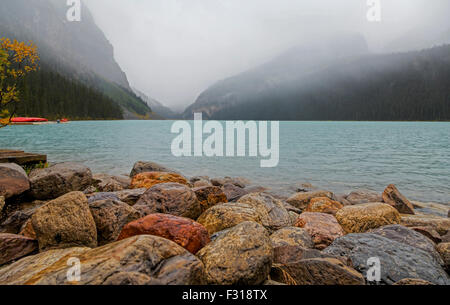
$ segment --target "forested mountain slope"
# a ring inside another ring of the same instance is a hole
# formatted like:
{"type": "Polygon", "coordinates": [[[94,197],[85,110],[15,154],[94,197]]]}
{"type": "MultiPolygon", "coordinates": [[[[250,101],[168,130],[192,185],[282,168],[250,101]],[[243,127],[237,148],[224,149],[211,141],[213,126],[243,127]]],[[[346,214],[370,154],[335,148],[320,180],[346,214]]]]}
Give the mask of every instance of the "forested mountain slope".
{"type": "MultiPolygon", "coordinates": [[[[82,22],[68,22],[66,18],[67,6],[66,1],[52,0],[2,0],[0,7],[0,36],[21,41],[32,41],[37,45],[39,55],[41,59],[41,71],[30,77],[26,80],[26,86],[30,88],[30,92],[44,90],[44,95],[54,97],[54,93],[46,91],[55,86],[49,86],[40,87],[32,81],[36,79],[46,79],[51,75],[59,75],[58,79],[66,83],[72,82],[81,87],[87,92],[94,92],[99,96],[104,96],[96,108],[104,107],[104,113],[96,112],[88,115],[94,118],[108,117],[115,112],[114,118],[123,118],[125,113],[127,118],[143,118],[148,117],[152,109],[132,92],[125,74],[114,59],[112,47],[102,32],[96,25],[87,7],[82,5],[82,22]],[[121,115],[116,114],[117,104],[121,109],[121,115]]],[[[41,101],[50,106],[45,109],[52,109],[51,105],[65,105],[61,109],[71,109],[83,108],[68,104],[78,101],[78,98],[64,94],[65,100],[55,100],[41,101]]],[[[26,96],[22,101],[21,109],[35,109],[31,104],[43,97],[26,96]]],[[[82,118],[87,118],[85,113],[71,113],[82,118]]],[[[42,115],[54,115],[50,112],[41,112],[42,115]]]]}
{"type": "Polygon", "coordinates": [[[269,85],[270,71],[260,81],[251,74],[244,74],[218,83],[201,94],[197,101],[184,112],[184,117],[190,117],[195,112],[203,112],[205,116],[211,119],[293,120],[450,120],[450,46],[442,46],[426,50],[413,52],[383,55],[368,54],[343,58],[333,61],[321,61],[311,69],[312,61],[305,58],[305,64],[298,64],[295,68],[302,72],[291,78],[287,74],[285,80],[269,85]]]}

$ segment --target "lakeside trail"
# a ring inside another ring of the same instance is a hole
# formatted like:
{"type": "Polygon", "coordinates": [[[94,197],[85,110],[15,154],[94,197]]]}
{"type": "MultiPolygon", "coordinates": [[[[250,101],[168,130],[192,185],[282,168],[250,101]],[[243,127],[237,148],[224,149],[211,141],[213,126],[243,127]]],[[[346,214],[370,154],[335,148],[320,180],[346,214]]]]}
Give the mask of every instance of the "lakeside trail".
{"type": "Polygon", "coordinates": [[[270,188],[253,184],[245,178],[188,177],[176,170],[151,162],[136,162],[129,176],[94,174],[83,164],[67,162],[32,170],[28,175],[20,166],[10,163],[0,164],[0,284],[13,284],[164,285],[197,285],[201,284],[230,285],[360,285],[376,283],[391,285],[450,284],[450,222],[448,205],[410,201],[393,185],[388,185],[383,193],[359,189],[343,196],[305,184],[288,196],[271,192],[270,188]]]}

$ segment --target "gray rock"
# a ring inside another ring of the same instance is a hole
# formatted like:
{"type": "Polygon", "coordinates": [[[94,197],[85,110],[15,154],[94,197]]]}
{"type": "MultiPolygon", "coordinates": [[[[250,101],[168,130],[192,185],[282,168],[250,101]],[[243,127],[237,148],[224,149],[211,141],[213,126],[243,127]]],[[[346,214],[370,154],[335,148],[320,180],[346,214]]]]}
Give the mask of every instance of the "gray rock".
{"type": "Polygon", "coordinates": [[[365,275],[370,267],[367,265],[369,258],[376,257],[380,259],[381,267],[381,283],[390,285],[403,279],[408,278],[419,278],[440,285],[449,285],[450,281],[446,273],[431,254],[421,249],[372,233],[362,233],[360,234],[350,234],[337,239],[323,252],[326,254],[348,257],[352,262],[354,268],[365,275]]]}
{"type": "Polygon", "coordinates": [[[284,201],[283,200],[283,204],[286,209],[290,212],[293,212],[297,214],[301,214],[302,212],[302,210],[295,207],[291,205],[284,201]]]}
{"type": "Polygon", "coordinates": [[[413,230],[408,228],[401,225],[389,225],[374,230],[369,232],[375,234],[376,234],[407,245],[421,249],[427,252],[433,256],[436,260],[436,262],[442,265],[443,263],[438,252],[436,251],[435,246],[432,241],[423,235],[413,230]]]}
{"type": "Polygon", "coordinates": [[[93,185],[96,189],[97,191],[102,192],[110,192],[121,191],[129,188],[131,183],[131,179],[129,177],[121,176],[115,176],[104,174],[96,174],[94,175],[93,176],[93,185]]]}
{"type": "Polygon", "coordinates": [[[170,215],[185,217],[196,220],[202,212],[201,206],[194,192],[190,188],[185,185],[174,183],[162,183],[154,186],[149,189],[142,195],[137,203],[133,206],[137,211],[141,213],[142,217],[155,213],[172,214],[170,215]]]}
{"type": "Polygon", "coordinates": [[[26,173],[23,168],[18,165],[14,163],[0,163],[0,196],[2,196],[6,199],[22,194],[30,189],[30,185],[28,177],[26,173]]]}
{"type": "Polygon", "coordinates": [[[90,204],[96,201],[110,199],[124,202],[131,206],[135,205],[140,198],[147,190],[146,188],[141,188],[137,189],[129,189],[113,192],[103,192],[88,194],[87,196],[90,204]]]}
{"type": "Polygon", "coordinates": [[[271,276],[274,280],[291,285],[365,285],[365,280],[363,275],[359,273],[339,260],[332,258],[308,258],[285,264],[276,264],[272,269],[271,276]]]}
{"type": "Polygon", "coordinates": [[[147,190],[146,188],[137,188],[139,189],[134,189],[126,190],[115,192],[115,193],[118,197],[120,201],[124,202],[130,205],[130,206],[134,206],[135,204],[140,198],[147,190]]]}
{"type": "Polygon", "coordinates": [[[234,185],[235,184],[229,184],[229,183],[222,186],[223,191],[225,194],[229,202],[234,202],[241,198],[242,197],[248,194],[248,191],[244,189],[234,185]]]}
{"type": "Polygon", "coordinates": [[[108,200],[115,200],[120,201],[120,200],[117,194],[113,192],[98,192],[100,193],[87,194],[88,202],[90,204],[97,201],[108,200]]]}
{"type": "Polygon", "coordinates": [[[81,164],[75,163],[59,163],[45,169],[35,169],[30,173],[31,193],[34,198],[42,200],[53,199],[57,198],[67,193],[74,191],[84,191],[92,182],[92,174],[89,168],[81,164]]]}
{"type": "Polygon", "coordinates": [[[179,173],[175,171],[165,167],[157,163],[153,162],[141,161],[137,161],[134,165],[132,170],[130,174],[130,176],[132,179],[135,175],[146,172],[160,172],[179,173]]]}
{"type": "Polygon", "coordinates": [[[261,222],[270,232],[275,231],[280,229],[286,227],[293,225],[291,218],[288,211],[286,210],[281,201],[276,199],[269,195],[264,193],[252,193],[242,197],[238,201],[238,203],[246,204],[254,208],[261,216],[261,222]]]}
{"type": "Polygon", "coordinates": [[[383,202],[383,199],[381,194],[375,191],[363,189],[359,189],[350,193],[345,199],[349,202],[354,205],[368,203],[379,202],[383,202]]]}
{"type": "Polygon", "coordinates": [[[236,178],[227,177],[223,178],[212,178],[210,181],[213,186],[217,186],[221,187],[227,184],[231,184],[238,187],[243,188],[244,188],[251,183],[251,182],[244,178],[236,178]]]}

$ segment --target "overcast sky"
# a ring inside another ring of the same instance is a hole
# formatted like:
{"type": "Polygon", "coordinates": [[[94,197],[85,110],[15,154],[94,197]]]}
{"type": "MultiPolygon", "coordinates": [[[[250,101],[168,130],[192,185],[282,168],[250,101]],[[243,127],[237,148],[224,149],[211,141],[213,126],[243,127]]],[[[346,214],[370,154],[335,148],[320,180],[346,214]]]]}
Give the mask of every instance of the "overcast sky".
{"type": "Polygon", "coordinates": [[[306,43],[319,33],[332,33],[338,31],[348,31],[359,32],[365,36],[372,51],[377,52],[385,51],[387,45],[407,33],[422,27],[434,35],[438,32],[450,29],[448,14],[450,10],[450,0],[381,0],[382,16],[381,23],[368,23],[366,16],[368,8],[365,0],[162,0],[84,0],[92,12],[97,23],[115,48],[115,58],[127,75],[131,85],[166,105],[180,110],[193,103],[199,94],[209,86],[219,80],[246,70],[268,60],[292,46],[306,43]]]}

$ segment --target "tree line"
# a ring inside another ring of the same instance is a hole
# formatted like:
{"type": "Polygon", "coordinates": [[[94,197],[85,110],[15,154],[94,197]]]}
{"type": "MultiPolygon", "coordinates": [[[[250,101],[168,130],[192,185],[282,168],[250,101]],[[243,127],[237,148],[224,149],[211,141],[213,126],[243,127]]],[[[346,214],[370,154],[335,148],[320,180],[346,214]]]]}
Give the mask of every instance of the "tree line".
{"type": "Polygon", "coordinates": [[[44,117],[52,120],[62,118],[66,118],[74,120],[89,119],[123,119],[122,109],[113,101],[107,96],[75,79],[70,79],[53,70],[43,66],[37,71],[29,74],[19,83],[20,101],[17,105],[16,114],[22,116],[33,116],[44,117]]]}

